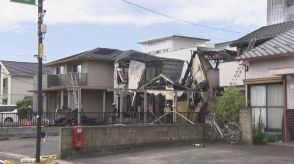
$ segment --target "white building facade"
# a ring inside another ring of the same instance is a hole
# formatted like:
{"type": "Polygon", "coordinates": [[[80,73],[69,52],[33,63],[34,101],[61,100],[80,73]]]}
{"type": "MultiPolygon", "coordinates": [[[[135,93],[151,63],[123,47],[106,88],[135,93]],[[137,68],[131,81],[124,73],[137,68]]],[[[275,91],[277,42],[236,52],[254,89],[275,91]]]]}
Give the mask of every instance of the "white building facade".
{"type": "MultiPolygon", "coordinates": [[[[37,73],[38,67],[37,63],[20,62],[10,61],[0,61],[0,104],[7,105],[14,105],[18,102],[16,101],[22,100],[25,98],[32,98],[33,94],[34,93],[30,92],[33,88],[33,77],[38,74],[37,73]]],[[[49,69],[45,67],[43,72],[50,73],[50,69],[49,69]]]]}
{"type": "Polygon", "coordinates": [[[267,24],[270,25],[284,22],[294,20],[294,0],[268,0],[267,3],[267,24]]]}

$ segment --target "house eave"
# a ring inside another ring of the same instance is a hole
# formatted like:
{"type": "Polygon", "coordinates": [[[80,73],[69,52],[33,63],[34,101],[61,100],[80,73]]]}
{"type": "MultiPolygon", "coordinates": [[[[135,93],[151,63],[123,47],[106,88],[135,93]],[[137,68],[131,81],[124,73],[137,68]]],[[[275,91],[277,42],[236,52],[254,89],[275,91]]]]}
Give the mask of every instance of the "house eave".
{"type": "Polygon", "coordinates": [[[277,54],[275,54],[267,56],[263,56],[247,57],[243,58],[239,57],[235,60],[239,61],[243,61],[241,60],[248,61],[256,61],[268,59],[275,59],[279,58],[284,57],[294,56],[294,54],[292,51],[291,53],[277,54]]]}

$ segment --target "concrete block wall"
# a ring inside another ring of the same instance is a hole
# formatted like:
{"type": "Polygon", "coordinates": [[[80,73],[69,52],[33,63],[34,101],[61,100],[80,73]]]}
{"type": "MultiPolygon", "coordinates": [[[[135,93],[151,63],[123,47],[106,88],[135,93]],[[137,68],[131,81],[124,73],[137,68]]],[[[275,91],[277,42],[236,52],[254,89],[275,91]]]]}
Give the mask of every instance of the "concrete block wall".
{"type": "Polygon", "coordinates": [[[200,124],[198,125],[152,125],[130,126],[110,126],[84,127],[84,145],[80,150],[76,150],[73,148],[72,131],[72,127],[61,128],[60,133],[60,158],[75,158],[85,156],[98,155],[125,150],[141,146],[145,146],[182,142],[187,142],[198,141],[202,140],[202,130],[203,126],[200,124]]]}
{"type": "MultiPolygon", "coordinates": [[[[0,140],[17,139],[27,138],[36,137],[36,127],[28,128],[23,127],[19,127],[17,128],[0,128],[0,140]]],[[[60,129],[59,127],[43,127],[41,131],[47,134],[47,136],[55,136],[59,135],[60,129]]]]}
{"type": "Polygon", "coordinates": [[[242,135],[241,142],[247,144],[253,144],[253,134],[252,117],[252,112],[251,108],[245,108],[240,110],[240,114],[239,121],[242,132],[242,135]]]}

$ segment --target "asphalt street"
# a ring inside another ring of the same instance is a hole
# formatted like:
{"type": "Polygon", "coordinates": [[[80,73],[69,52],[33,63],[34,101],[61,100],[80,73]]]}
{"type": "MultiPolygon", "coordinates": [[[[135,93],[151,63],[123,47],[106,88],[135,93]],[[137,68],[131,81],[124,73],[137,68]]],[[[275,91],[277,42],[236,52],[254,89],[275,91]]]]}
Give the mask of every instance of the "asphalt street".
{"type": "Polygon", "coordinates": [[[215,144],[213,145],[208,145],[205,147],[194,147],[190,145],[182,146],[172,146],[151,148],[147,150],[117,154],[92,158],[72,160],[73,163],[78,164],[85,164],[83,163],[92,164],[159,164],[294,164],[294,147],[292,146],[269,145],[263,146],[230,145],[226,144],[215,144]]]}
{"type": "MultiPolygon", "coordinates": [[[[33,157],[35,156],[36,144],[36,139],[34,138],[28,138],[26,139],[12,140],[8,140],[0,141],[0,161],[7,160],[19,161],[23,157],[33,157]]],[[[59,137],[48,137],[43,139],[42,138],[41,147],[41,155],[45,155],[52,154],[58,155],[59,141],[59,137]]]]}
{"type": "MultiPolygon", "coordinates": [[[[81,159],[67,160],[69,162],[77,164],[121,164],[196,164],[269,164],[294,164],[294,143],[290,144],[282,144],[259,146],[238,145],[220,144],[209,144],[204,147],[195,147],[189,144],[183,145],[179,145],[161,146],[136,149],[135,151],[127,151],[124,153],[114,154],[81,159]]],[[[17,160],[24,156],[34,156],[35,152],[35,138],[31,139],[13,140],[0,141],[0,160],[11,159],[17,160]]],[[[42,141],[42,154],[58,154],[59,137],[49,137],[44,141],[42,141]]]]}

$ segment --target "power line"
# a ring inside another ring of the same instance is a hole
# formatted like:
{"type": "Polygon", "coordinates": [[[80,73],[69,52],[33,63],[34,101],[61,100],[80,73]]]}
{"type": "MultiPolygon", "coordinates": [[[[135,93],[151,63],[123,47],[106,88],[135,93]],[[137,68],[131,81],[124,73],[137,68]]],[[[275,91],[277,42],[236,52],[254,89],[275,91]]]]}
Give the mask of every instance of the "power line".
{"type": "Polygon", "coordinates": [[[152,13],[168,18],[176,21],[181,22],[192,25],[200,27],[209,29],[214,30],[226,32],[242,34],[248,34],[243,32],[230,30],[219,28],[213,27],[200,24],[195,23],[193,22],[178,18],[162,13],[155,11],[139,5],[132,2],[125,0],[121,0],[124,2],[135,7],[139,8],[152,13]]]}
{"type": "MultiPolygon", "coordinates": [[[[157,28],[153,26],[148,27],[151,28],[151,29],[166,33],[166,32],[170,32],[168,33],[172,32],[173,34],[184,35],[183,33],[169,30],[170,29],[166,27],[161,28],[157,28]],[[166,30],[167,28],[168,30],[166,30]],[[166,29],[163,29],[164,28],[166,29]]],[[[129,6],[133,8],[131,9],[137,9],[135,10],[145,15],[148,13],[144,12],[138,8],[134,6],[130,5],[129,6]]],[[[207,37],[210,39],[225,41],[229,40],[227,39],[221,38],[211,37],[207,37]]],[[[201,36],[203,37],[207,38],[205,36],[201,36]]]]}

